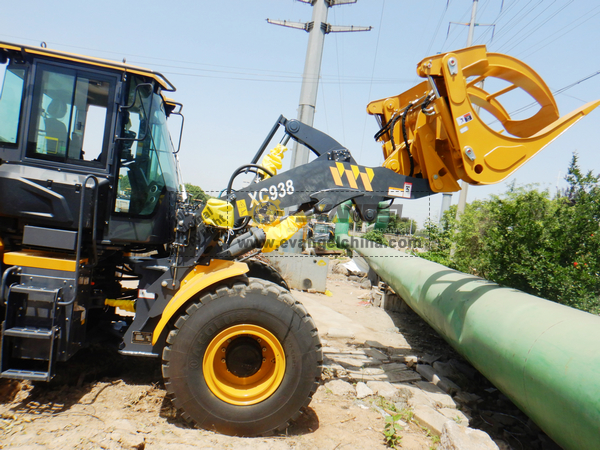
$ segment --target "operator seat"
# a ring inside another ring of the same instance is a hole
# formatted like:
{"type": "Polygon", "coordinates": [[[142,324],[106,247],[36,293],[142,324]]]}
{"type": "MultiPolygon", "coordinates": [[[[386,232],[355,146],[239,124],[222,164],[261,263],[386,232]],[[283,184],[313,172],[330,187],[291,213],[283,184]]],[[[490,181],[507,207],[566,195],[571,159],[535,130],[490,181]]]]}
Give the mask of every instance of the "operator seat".
{"type": "Polygon", "coordinates": [[[68,134],[66,125],[58,119],[63,119],[67,111],[67,106],[65,102],[61,100],[56,99],[52,100],[47,110],[47,117],[45,118],[46,144],[46,151],[48,155],[65,156],[66,152],[68,134]]]}

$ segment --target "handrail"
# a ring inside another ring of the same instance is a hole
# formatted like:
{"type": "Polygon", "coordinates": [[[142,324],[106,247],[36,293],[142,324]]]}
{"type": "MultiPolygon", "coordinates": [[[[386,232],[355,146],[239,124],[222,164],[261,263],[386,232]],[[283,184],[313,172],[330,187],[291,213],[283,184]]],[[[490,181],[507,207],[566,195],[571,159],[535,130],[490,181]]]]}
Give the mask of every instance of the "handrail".
{"type": "MultiPolygon", "coordinates": [[[[98,188],[99,182],[96,176],[92,175],[88,175],[85,179],[82,187],[79,216],[77,241],[76,260],[75,283],[77,285],[79,281],[79,276],[82,246],[82,240],[84,225],[84,211],[87,183],[89,180],[93,180],[94,184],[93,188],[94,192],[94,205],[92,221],[92,243],[93,265],[97,264],[97,246],[96,242],[97,226],[97,220],[98,188]]],[[[70,302],[58,302],[59,305],[63,306],[71,304],[75,301],[76,295],[70,302]]]]}
{"type": "Polygon", "coordinates": [[[18,266],[11,266],[5,270],[2,276],[0,290],[0,301],[4,303],[6,306],[6,302],[4,297],[5,295],[5,289],[8,277],[10,274],[19,268],[18,266]]]}

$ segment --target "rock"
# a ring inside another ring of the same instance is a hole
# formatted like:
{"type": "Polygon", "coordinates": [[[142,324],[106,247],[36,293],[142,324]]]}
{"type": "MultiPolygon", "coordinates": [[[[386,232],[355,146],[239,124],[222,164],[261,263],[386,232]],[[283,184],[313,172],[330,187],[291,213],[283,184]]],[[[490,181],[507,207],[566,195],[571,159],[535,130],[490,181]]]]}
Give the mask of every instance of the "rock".
{"type": "Polygon", "coordinates": [[[351,395],[354,396],[356,392],[354,387],[349,383],[345,381],[341,380],[334,380],[326,383],[325,386],[328,389],[335,395],[340,396],[347,396],[351,395]]]}
{"type": "Polygon", "coordinates": [[[459,361],[452,358],[448,363],[455,369],[460,372],[472,381],[475,378],[478,372],[473,367],[468,364],[459,361]]]}
{"type": "Polygon", "coordinates": [[[408,403],[406,399],[401,399],[400,401],[394,402],[394,406],[396,407],[396,411],[408,410],[408,403]]]}
{"type": "Polygon", "coordinates": [[[376,341],[368,340],[364,343],[369,347],[372,347],[382,349],[387,349],[387,346],[376,341]]]}
{"type": "Polygon", "coordinates": [[[461,425],[468,426],[469,424],[470,418],[461,411],[456,409],[448,408],[442,408],[437,411],[450,419],[461,425]]]}
{"type": "Polygon", "coordinates": [[[349,273],[348,269],[341,264],[338,263],[338,264],[333,267],[333,273],[336,273],[341,274],[347,276],[349,273]]]}
{"type": "Polygon", "coordinates": [[[389,372],[403,371],[408,369],[409,368],[405,365],[407,364],[399,363],[391,363],[387,364],[383,364],[381,367],[384,371],[389,372]]]}
{"type": "Polygon", "coordinates": [[[423,393],[433,401],[435,405],[441,408],[456,408],[456,404],[452,397],[446,393],[434,384],[427,382],[421,381],[414,384],[423,391],[423,393]]]}
{"type": "Polygon", "coordinates": [[[430,365],[434,363],[433,362],[437,361],[442,357],[438,355],[432,355],[426,354],[421,357],[421,361],[422,361],[425,363],[430,365]]]}
{"type": "Polygon", "coordinates": [[[383,361],[384,360],[388,359],[387,355],[379,350],[374,348],[368,348],[364,349],[364,352],[368,357],[383,361]]]}
{"type": "Polygon", "coordinates": [[[333,371],[334,376],[337,378],[348,378],[348,374],[347,370],[340,365],[334,363],[331,367],[333,371]]]}
{"type": "Polygon", "coordinates": [[[417,364],[416,370],[420,374],[426,379],[434,384],[440,388],[444,391],[448,393],[452,393],[456,392],[461,389],[454,383],[450,380],[444,377],[439,376],[431,366],[423,364],[417,364]]]}
{"type": "Polygon", "coordinates": [[[418,406],[422,405],[429,406],[433,408],[435,407],[435,402],[422,391],[420,389],[416,389],[411,395],[407,402],[410,407],[414,409],[418,406]]]}
{"type": "Polygon", "coordinates": [[[357,297],[360,300],[367,300],[371,301],[372,300],[372,296],[371,292],[367,292],[367,293],[362,294],[357,297]]]}
{"type": "Polygon", "coordinates": [[[333,354],[341,352],[338,349],[334,347],[323,346],[322,348],[322,352],[325,354],[333,354]]]}
{"type": "Polygon", "coordinates": [[[358,276],[354,275],[350,275],[349,277],[348,275],[348,280],[353,281],[359,283],[362,281],[362,278],[358,276]]]}
{"type": "Polygon", "coordinates": [[[403,383],[415,381],[420,381],[421,379],[420,375],[412,371],[407,370],[407,371],[390,372],[386,373],[389,382],[394,383],[403,383]]]}
{"type": "Polygon", "coordinates": [[[356,370],[357,368],[361,368],[366,365],[367,360],[359,358],[354,358],[350,356],[347,357],[343,356],[342,357],[338,356],[332,357],[337,363],[348,369],[356,370]]]}
{"type": "Polygon", "coordinates": [[[349,330],[345,329],[334,328],[330,328],[328,331],[327,336],[330,338],[339,338],[354,339],[355,336],[354,333],[349,330]]]}
{"type": "Polygon", "coordinates": [[[474,394],[468,393],[463,391],[459,391],[454,397],[455,400],[459,402],[467,404],[472,403],[477,403],[481,401],[481,397],[478,396],[474,394]]]}
{"type": "Polygon", "coordinates": [[[360,371],[367,375],[384,375],[385,373],[385,371],[383,369],[379,368],[365,368],[360,371]]]}
{"type": "Polygon", "coordinates": [[[453,382],[449,379],[445,377],[442,377],[433,384],[435,384],[447,393],[452,395],[460,390],[460,387],[453,382]]]}
{"type": "Polygon", "coordinates": [[[443,426],[438,450],[499,450],[498,446],[496,445],[487,433],[460,425],[453,421],[447,421],[443,426]]]}
{"type": "Polygon", "coordinates": [[[349,380],[356,382],[382,381],[387,381],[387,377],[383,374],[379,375],[367,375],[361,372],[353,371],[348,371],[348,376],[349,380]]]}
{"type": "Polygon", "coordinates": [[[348,370],[348,375],[352,380],[365,382],[372,381],[389,381],[387,376],[382,369],[375,369],[363,369],[359,371],[355,370],[348,370]]]}
{"type": "Polygon", "coordinates": [[[374,394],[373,390],[368,387],[364,382],[358,382],[356,386],[356,395],[358,399],[361,399],[370,396],[374,395],[374,394]]]}
{"type": "Polygon", "coordinates": [[[456,379],[460,377],[460,373],[449,363],[446,363],[438,361],[433,363],[433,369],[438,375],[452,379],[456,379]]]}
{"type": "Polygon", "coordinates": [[[408,425],[409,424],[404,421],[400,419],[398,419],[397,421],[396,419],[396,424],[397,424],[403,427],[407,427],[408,425]]]}
{"type": "Polygon", "coordinates": [[[360,283],[360,287],[363,289],[370,290],[372,287],[371,281],[367,278],[364,278],[360,283]]]}
{"type": "Polygon", "coordinates": [[[442,430],[446,422],[451,421],[447,417],[428,406],[424,405],[417,405],[414,409],[414,418],[418,421],[420,425],[425,427],[429,429],[432,433],[439,436],[442,432],[442,430]]]}
{"type": "Polygon", "coordinates": [[[435,375],[436,375],[434,370],[431,366],[424,364],[417,364],[416,369],[416,371],[429,381],[432,381],[435,375]]]}
{"type": "Polygon", "coordinates": [[[389,399],[396,397],[398,395],[396,387],[389,382],[383,381],[368,381],[367,385],[375,394],[383,397],[389,399]]]}
{"type": "Polygon", "coordinates": [[[416,365],[418,360],[419,359],[415,356],[405,356],[404,358],[404,362],[406,363],[408,367],[412,367],[416,365]]]}
{"type": "Polygon", "coordinates": [[[392,355],[389,359],[393,362],[401,362],[406,363],[408,367],[412,367],[417,364],[417,360],[418,360],[417,356],[409,355],[392,355]]]}

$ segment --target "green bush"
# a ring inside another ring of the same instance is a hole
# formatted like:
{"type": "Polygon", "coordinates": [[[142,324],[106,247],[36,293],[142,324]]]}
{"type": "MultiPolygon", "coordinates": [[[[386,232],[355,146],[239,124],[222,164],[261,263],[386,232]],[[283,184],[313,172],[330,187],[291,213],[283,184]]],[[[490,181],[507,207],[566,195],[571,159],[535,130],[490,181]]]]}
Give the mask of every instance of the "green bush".
{"type": "Polygon", "coordinates": [[[382,245],[389,246],[388,242],[381,231],[377,230],[373,230],[366,233],[362,236],[364,239],[372,241],[382,245]]]}
{"type": "Polygon", "coordinates": [[[503,196],[494,196],[485,201],[477,201],[468,205],[458,222],[454,219],[455,207],[445,213],[440,225],[430,222],[426,225],[429,238],[429,251],[421,256],[461,271],[478,275],[495,282],[541,297],[594,313],[600,312],[600,263],[598,259],[600,248],[599,231],[600,209],[600,177],[591,173],[583,174],[577,165],[577,156],[574,155],[566,179],[570,183],[566,192],[551,198],[548,192],[541,192],[531,187],[517,188],[513,186],[503,196]]]}

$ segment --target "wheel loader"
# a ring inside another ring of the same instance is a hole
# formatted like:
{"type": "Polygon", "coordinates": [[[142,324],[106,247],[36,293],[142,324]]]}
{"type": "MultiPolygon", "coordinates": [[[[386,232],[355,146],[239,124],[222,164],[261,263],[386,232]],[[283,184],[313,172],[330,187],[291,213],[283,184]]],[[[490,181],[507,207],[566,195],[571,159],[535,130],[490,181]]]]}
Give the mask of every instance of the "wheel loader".
{"type": "Polygon", "coordinates": [[[120,354],[161,359],[165,386],[183,417],[196,425],[232,435],[254,436],[282,429],[308,406],[321,378],[322,350],[314,320],[293,296],[282,276],[257,256],[280,247],[315,214],[324,214],[348,200],[361,220],[373,221],[383,203],[459,190],[458,179],[473,184],[495,183],[507,177],[568,127],[599,104],[593,102],[560,119],[552,94],[538,75],[520,61],[475,47],[424,59],[416,70],[425,81],[405,93],[370,103],[367,112],[376,116],[385,159],[383,166],[371,168],[357,164],[348,149],[329,136],[298,121],[280,116],[253,158],[232,174],[220,195],[198,205],[187,202],[166,121],[181,114],[182,105],[168,97],[176,87],[161,73],[135,66],[48,49],[0,42],[0,61],[4,72],[0,103],[0,207],[1,313],[0,378],[48,382],[56,375],[57,363],[66,361],[106,333],[117,334],[120,354]],[[515,88],[527,91],[540,106],[539,112],[525,120],[513,120],[497,98],[515,88]],[[279,173],[289,138],[307,147],[315,156],[310,163],[279,173]],[[505,80],[510,86],[488,94],[477,83],[490,76],[505,80]],[[493,130],[475,110],[475,105],[489,111],[505,131],[493,130]],[[240,176],[251,177],[249,184],[239,186],[240,176]],[[272,140],[279,134],[280,142],[267,152],[272,140]]]}

